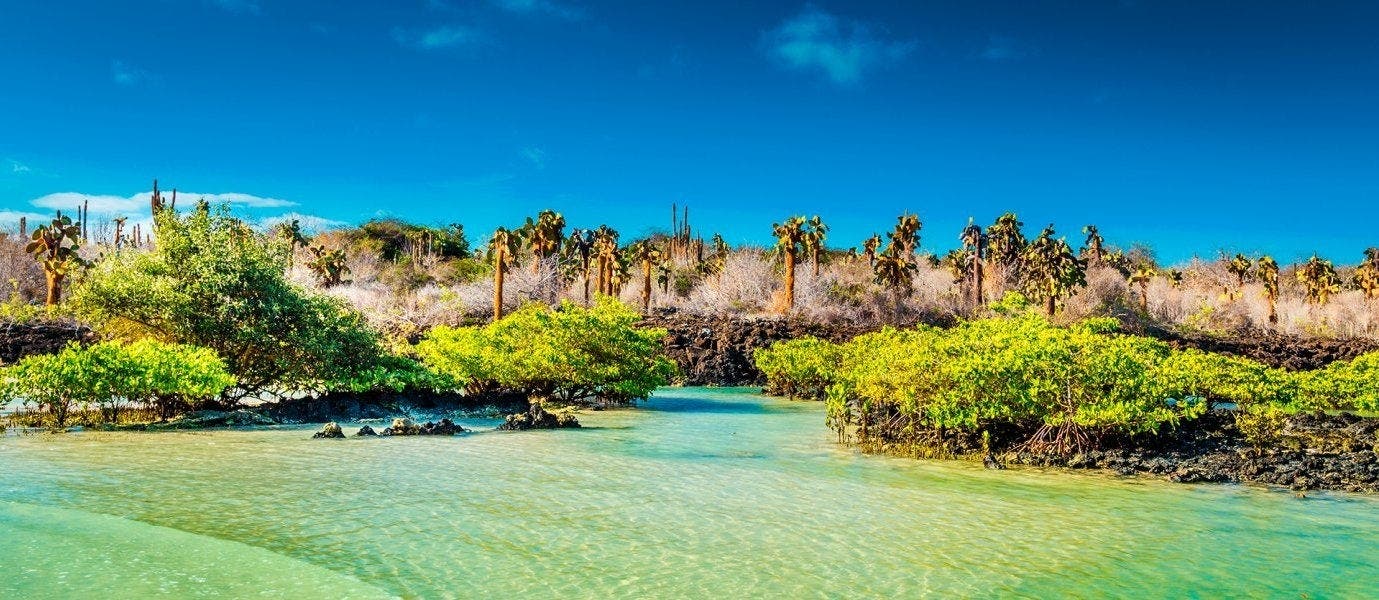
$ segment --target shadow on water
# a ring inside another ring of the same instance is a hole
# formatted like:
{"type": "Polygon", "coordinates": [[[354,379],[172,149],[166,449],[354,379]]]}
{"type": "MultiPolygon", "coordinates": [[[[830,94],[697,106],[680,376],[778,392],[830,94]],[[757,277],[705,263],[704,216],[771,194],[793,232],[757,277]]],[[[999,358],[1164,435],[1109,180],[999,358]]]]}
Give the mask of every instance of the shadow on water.
{"type": "Polygon", "coordinates": [[[665,397],[646,404],[642,409],[651,412],[694,413],[747,414],[757,414],[771,412],[769,408],[762,403],[756,402],[729,401],[703,398],[683,397],[665,397]]]}

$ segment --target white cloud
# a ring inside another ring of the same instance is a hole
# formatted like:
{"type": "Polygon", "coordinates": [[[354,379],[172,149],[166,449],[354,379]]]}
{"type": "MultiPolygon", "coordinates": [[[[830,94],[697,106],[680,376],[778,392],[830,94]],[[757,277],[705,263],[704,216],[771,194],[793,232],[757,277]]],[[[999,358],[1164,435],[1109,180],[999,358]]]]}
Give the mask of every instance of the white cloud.
{"type": "Polygon", "coordinates": [[[32,169],[28,166],[12,159],[7,159],[11,166],[10,173],[18,174],[31,173],[32,169]]]}
{"type": "Polygon", "coordinates": [[[295,220],[304,231],[312,233],[319,232],[334,228],[338,228],[347,225],[346,222],[330,219],[314,215],[309,215],[296,212],[291,212],[261,219],[256,223],[259,228],[266,230],[276,226],[281,223],[288,223],[295,220]]]}
{"type": "Polygon", "coordinates": [[[262,11],[260,4],[255,0],[209,0],[210,4],[231,13],[241,14],[260,15],[262,11]]]}
{"type": "Polygon", "coordinates": [[[483,42],[484,38],[480,32],[474,28],[458,25],[447,25],[424,31],[410,31],[400,28],[395,28],[392,33],[395,41],[401,45],[422,50],[436,50],[461,46],[473,45],[483,42]]]}
{"type": "Polygon", "coordinates": [[[990,35],[987,46],[979,55],[982,59],[993,62],[1011,62],[1020,60],[1029,56],[1031,50],[1013,38],[999,35],[990,35]]]}
{"type": "Polygon", "coordinates": [[[549,0],[489,0],[493,5],[506,11],[519,14],[533,15],[538,14],[545,14],[573,20],[581,18],[583,14],[579,9],[549,0]]]}
{"type": "Polygon", "coordinates": [[[788,67],[799,71],[819,71],[837,85],[850,85],[858,83],[869,71],[900,60],[912,52],[915,46],[914,41],[886,39],[871,26],[863,22],[841,18],[813,6],[806,6],[803,11],[765,34],[763,40],[770,55],[788,67]]]}
{"type": "Polygon", "coordinates": [[[132,86],[149,79],[150,75],[147,71],[133,66],[121,60],[114,60],[111,67],[112,77],[115,83],[125,86],[132,86]]]}
{"type": "MultiPolygon", "coordinates": [[[[45,195],[30,202],[33,206],[58,210],[71,211],[80,206],[86,205],[93,214],[114,215],[145,214],[150,210],[151,192],[144,192],[127,197],[111,195],[100,195],[71,192],[62,192],[45,195]]],[[[295,206],[294,202],[239,193],[205,194],[178,192],[178,199],[188,207],[200,199],[204,199],[213,206],[221,203],[250,208],[277,208],[295,206]]],[[[171,199],[171,192],[164,192],[165,199],[171,199]]]]}
{"type": "Polygon", "coordinates": [[[23,218],[27,220],[29,230],[32,231],[34,227],[51,221],[55,215],[52,213],[40,213],[25,211],[6,210],[0,210],[0,231],[13,232],[17,232],[19,220],[23,218]]]}
{"type": "Polygon", "coordinates": [[[529,146],[521,149],[522,156],[532,163],[538,169],[544,169],[546,165],[545,161],[546,153],[543,149],[533,146],[529,146]]]}

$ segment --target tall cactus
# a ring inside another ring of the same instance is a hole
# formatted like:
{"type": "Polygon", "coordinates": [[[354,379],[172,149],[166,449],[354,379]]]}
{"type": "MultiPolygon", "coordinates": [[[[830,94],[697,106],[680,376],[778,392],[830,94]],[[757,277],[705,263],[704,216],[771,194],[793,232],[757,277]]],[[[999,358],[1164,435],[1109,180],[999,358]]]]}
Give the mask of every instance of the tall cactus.
{"type": "Polygon", "coordinates": [[[793,308],[795,296],[795,272],[799,254],[806,239],[805,218],[801,216],[787,218],[783,223],[773,224],[773,232],[777,239],[777,249],[784,260],[785,268],[784,286],[785,300],[784,310],[788,311],[793,308]]]}
{"type": "Polygon", "coordinates": [[[1279,273],[1279,264],[1270,256],[1266,255],[1259,258],[1255,273],[1264,288],[1264,293],[1269,309],[1268,321],[1275,325],[1278,321],[1276,306],[1280,288],[1279,273]]]}
{"type": "Polygon", "coordinates": [[[516,233],[502,227],[498,227],[488,242],[489,257],[493,264],[495,282],[493,315],[495,323],[503,317],[503,291],[505,275],[509,268],[517,265],[516,255],[520,244],[520,238],[516,233]]]}
{"type": "Polygon", "coordinates": [[[61,302],[62,285],[66,275],[74,268],[83,263],[77,252],[80,246],[81,225],[58,213],[50,224],[40,226],[34,230],[31,240],[26,246],[25,251],[33,256],[44,268],[47,284],[46,306],[55,306],[61,302]]]}

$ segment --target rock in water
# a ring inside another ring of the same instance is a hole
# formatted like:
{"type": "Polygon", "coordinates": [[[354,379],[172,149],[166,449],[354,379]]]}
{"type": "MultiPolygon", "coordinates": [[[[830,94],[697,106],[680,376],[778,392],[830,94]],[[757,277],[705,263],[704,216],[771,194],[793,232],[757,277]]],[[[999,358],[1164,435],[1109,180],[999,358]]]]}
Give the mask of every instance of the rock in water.
{"type": "Polygon", "coordinates": [[[367,425],[363,425],[355,434],[357,436],[378,436],[374,429],[367,425]]]}
{"type": "Polygon", "coordinates": [[[537,429],[577,428],[581,426],[573,414],[566,413],[552,413],[547,411],[538,403],[533,403],[528,412],[508,415],[504,422],[498,429],[515,431],[537,429]]]}
{"type": "Polygon", "coordinates": [[[390,427],[384,429],[380,435],[388,436],[411,435],[417,435],[421,433],[421,428],[408,418],[394,418],[390,427]]]}
{"type": "Polygon", "coordinates": [[[226,421],[226,425],[233,426],[270,425],[274,425],[277,423],[273,419],[255,411],[240,409],[227,414],[225,417],[226,421]]]}
{"type": "Polygon", "coordinates": [[[443,418],[437,423],[428,422],[421,427],[420,435],[454,435],[464,431],[463,428],[455,424],[449,418],[443,418]]]}
{"type": "Polygon", "coordinates": [[[1002,470],[1006,468],[993,454],[988,453],[983,458],[983,463],[986,469],[998,470],[1002,470]]]}
{"type": "Polygon", "coordinates": [[[313,435],[313,439],[320,438],[344,438],[345,434],[339,424],[334,422],[327,422],[323,428],[323,430],[313,435]]]}

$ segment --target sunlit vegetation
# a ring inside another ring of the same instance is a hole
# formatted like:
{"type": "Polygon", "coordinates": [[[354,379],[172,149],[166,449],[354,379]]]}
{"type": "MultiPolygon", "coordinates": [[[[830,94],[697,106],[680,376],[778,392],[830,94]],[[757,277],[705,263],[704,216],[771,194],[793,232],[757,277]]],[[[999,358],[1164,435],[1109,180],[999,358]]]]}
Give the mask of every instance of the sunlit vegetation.
{"type": "Polygon", "coordinates": [[[13,366],[5,367],[0,385],[0,400],[21,402],[47,411],[51,418],[50,425],[57,428],[65,427],[74,412],[97,408],[102,422],[117,423],[122,410],[131,407],[151,409],[165,416],[196,407],[220,396],[235,380],[219,357],[209,349],[145,339],[132,343],[106,342],[85,346],[72,344],[56,354],[27,356],[13,366]]]}
{"type": "Polygon", "coordinates": [[[1153,434],[1199,416],[1211,405],[1229,403],[1257,436],[1265,434],[1257,427],[1261,415],[1317,410],[1371,411],[1379,407],[1379,352],[1314,372],[1292,373],[1247,360],[1191,350],[1178,351],[1157,340],[1118,333],[1115,320],[1094,319],[1060,327],[1020,306],[1021,299],[1006,299],[1007,316],[968,321],[952,328],[887,329],[840,344],[811,339],[783,342],[757,353],[756,362],[768,378],[768,388],[783,394],[827,401],[830,424],[841,437],[871,448],[912,453],[945,455],[978,452],[1024,450],[1062,454],[1081,452],[1153,434]]]}
{"type": "MultiPolygon", "coordinates": [[[[461,224],[430,226],[385,219],[313,232],[294,220],[260,228],[201,202],[178,211],[174,195],[154,194],[154,227],[117,217],[91,223],[83,206],[31,231],[21,222],[18,236],[0,235],[0,269],[9,275],[0,317],[11,322],[62,318],[91,325],[102,339],[131,343],[148,339],[204,348],[219,358],[236,382],[218,393],[219,402],[337,392],[376,394],[463,390],[527,395],[571,401],[623,402],[644,395],[648,382],[665,380],[655,364],[646,373],[619,365],[610,379],[538,373],[553,364],[488,362],[483,370],[455,370],[438,345],[466,340],[468,357],[482,344],[508,345],[523,328],[578,318],[626,330],[642,316],[668,310],[712,315],[785,316],[865,325],[974,322],[988,316],[1028,312],[1001,300],[1018,291],[1050,325],[1071,325],[1110,315],[1135,332],[1151,327],[1224,335],[1275,333],[1332,337],[1379,336],[1379,250],[1369,249],[1353,268],[1319,257],[1284,266],[1272,257],[1235,254],[1177,265],[1162,265],[1147,246],[1117,247],[1096,225],[1086,225],[1076,248],[1051,225],[1030,233],[1017,215],[1006,212],[984,227],[974,220],[940,243],[951,252],[925,246],[918,214],[900,214],[889,228],[846,247],[821,216],[792,216],[773,226],[774,247],[732,246],[719,234],[705,236],[690,225],[688,209],[673,207],[670,228],[631,236],[603,224],[574,224],[550,209],[491,232],[474,248],[461,224]],[[618,388],[618,372],[640,383],[618,388]]],[[[1077,446],[1107,435],[1135,435],[1186,416],[1182,406],[1165,413],[1143,407],[1121,424],[1066,428],[1069,411],[1101,411],[1096,407],[1021,413],[1053,428],[1021,443],[1077,446]]],[[[805,339],[801,352],[772,359],[815,374],[771,383],[785,394],[817,398],[832,385],[837,347],[805,339]]],[[[586,337],[628,352],[630,342],[599,335],[586,337]]],[[[572,345],[566,360],[594,349],[572,345]]],[[[962,432],[945,421],[935,421],[944,432],[962,432]]],[[[1089,343],[1083,333],[1068,339],[1067,344],[1089,343]]],[[[637,337],[647,350],[658,345],[637,337]]]]}
{"type": "Polygon", "coordinates": [[[664,356],[662,342],[665,330],[637,328],[638,313],[615,300],[603,296],[589,309],[568,301],[555,310],[538,303],[529,304],[502,319],[484,326],[454,328],[443,326],[431,330],[415,347],[415,352],[427,366],[472,393],[494,392],[523,395],[538,403],[550,400],[569,403],[627,404],[647,397],[656,387],[669,384],[675,366],[664,356]]]}
{"type": "Polygon", "coordinates": [[[185,215],[162,209],[155,216],[157,243],[151,251],[121,251],[109,255],[89,269],[71,299],[75,311],[112,339],[154,338],[209,348],[221,357],[239,382],[233,393],[243,396],[327,389],[331,383],[373,363],[381,353],[378,334],[366,326],[363,317],[338,300],[294,286],[285,279],[287,249],[279,238],[257,234],[226,211],[201,204],[185,215]]]}

